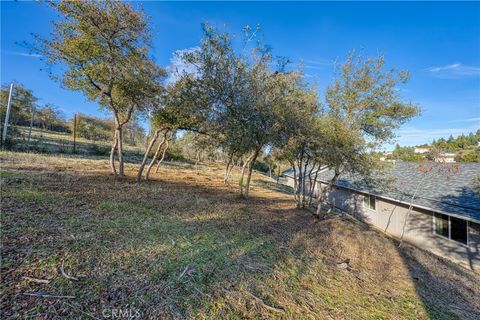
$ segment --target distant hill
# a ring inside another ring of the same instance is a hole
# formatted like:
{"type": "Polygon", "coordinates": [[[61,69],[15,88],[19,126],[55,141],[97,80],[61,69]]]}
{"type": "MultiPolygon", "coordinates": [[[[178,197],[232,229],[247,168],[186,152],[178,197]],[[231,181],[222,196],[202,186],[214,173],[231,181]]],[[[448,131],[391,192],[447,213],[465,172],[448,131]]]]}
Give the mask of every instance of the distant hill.
{"type": "Polygon", "coordinates": [[[385,154],[386,159],[393,159],[405,161],[434,160],[431,154],[431,150],[435,149],[441,152],[454,153],[456,162],[480,162],[480,129],[473,133],[473,132],[466,135],[461,135],[455,138],[451,135],[448,139],[442,138],[435,140],[429,145],[426,144],[413,147],[402,147],[398,143],[392,153],[385,154]]]}

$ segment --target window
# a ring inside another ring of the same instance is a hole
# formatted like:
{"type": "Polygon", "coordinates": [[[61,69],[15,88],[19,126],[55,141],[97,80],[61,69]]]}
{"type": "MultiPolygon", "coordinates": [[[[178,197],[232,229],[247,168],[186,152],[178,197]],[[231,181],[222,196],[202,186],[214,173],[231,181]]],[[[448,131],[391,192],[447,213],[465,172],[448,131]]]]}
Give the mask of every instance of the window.
{"type": "Polygon", "coordinates": [[[467,244],[467,236],[468,230],[467,225],[467,221],[453,217],[450,217],[451,239],[462,243],[467,244]]]}
{"type": "Polygon", "coordinates": [[[450,216],[438,213],[434,213],[434,233],[443,236],[447,238],[464,244],[468,244],[468,222],[465,220],[450,216]]]}
{"type": "Polygon", "coordinates": [[[448,217],[449,216],[438,213],[435,213],[435,233],[443,236],[448,238],[449,236],[448,223],[448,217]]]}
{"type": "Polygon", "coordinates": [[[376,197],[371,195],[365,195],[363,198],[363,207],[366,208],[370,209],[375,211],[376,209],[376,197]]]}

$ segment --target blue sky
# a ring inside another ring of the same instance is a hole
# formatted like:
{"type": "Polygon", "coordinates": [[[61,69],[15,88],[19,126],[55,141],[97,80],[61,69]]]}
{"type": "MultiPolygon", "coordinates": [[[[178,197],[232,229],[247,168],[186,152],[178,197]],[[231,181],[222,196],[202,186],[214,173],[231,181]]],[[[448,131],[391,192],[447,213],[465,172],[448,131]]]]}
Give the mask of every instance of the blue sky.
{"type": "MultiPolygon", "coordinates": [[[[340,2],[335,3],[249,2],[135,2],[150,16],[154,32],[154,47],[152,54],[159,65],[166,67],[171,63],[172,52],[197,46],[201,35],[200,23],[205,21],[236,34],[241,38],[242,26],[261,24],[264,41],[271,46],[275,55],[286,57],[296,63],[303,61],[308,79],[318,84],[322,97],[327,85],[332,81],[334,61],[341,62],[352,49],[361,50],[367,55],[385,54],[387,65],[399,69],[408,69],[411,74],[411,81],[401,89],[404,99],[413,101],[422,107],[423,114],[402,127],[398,132],[398,142],[403,145],[413,145],[428,142],[435,138],[474,131],[480,127],[480,3],[426,2],[417,3],[377,2],[362,3],[340,2]]],[[[47,35],[51,29],[50,21],[55,18],[54,13],[44,5],[31,2],[1,2],[1,84],[16,80],[33,90],[40,99],[39,103],[53,103],[59,107],[70,117],[76,112],[105,116],[109,115],[100,111],[96,104],[86,101],[82,94],[68,91],[49,78],[40,57],[28,54],[28,50],[15,43],[33,40],[30,32],[47,35]]]]}

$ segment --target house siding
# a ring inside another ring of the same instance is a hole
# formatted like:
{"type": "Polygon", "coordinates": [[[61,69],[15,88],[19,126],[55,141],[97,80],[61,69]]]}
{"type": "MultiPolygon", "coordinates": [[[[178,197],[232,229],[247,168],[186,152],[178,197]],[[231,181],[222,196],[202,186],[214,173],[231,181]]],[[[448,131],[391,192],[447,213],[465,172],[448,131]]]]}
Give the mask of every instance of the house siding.
{"type": "MultiPolygon", "coordinates": [[[[376,210],[372,210],[363,206],[363,198],[365,194],[341,187],[335,186],[333,190],[329,195],[329,202],[334,204],[339,209],[357,218],[398,239],[402,238],[402,231],[405,223],[405,231],[403,236],[403,240],[416,246],[453,261],[461,264],[466,267],[476,271],[480,271],[480,224],[471,222],[468,223],[469,241],[469,246],[463,244],[443,237],[434,233],[433,226],[433,212],[419,208],[413,207],[408,215],[408,205],[390,200],[376,197],[376,210]]],[[[286,177],[286,184],[292,187],[294,186],[294,179],[290,177],[286,177]]],[[[322,183],[322,188],[327,185],[322,183]]],[[[315,189],[316,193],[318,193],[318,188],[315,189]]]]}
{"type": "MultiPolygon", "coordinates": [[[[476,271],[480,271],[480,255],[479,251],[480,243],[480,225],[469,221],[469,246],[445,238],[434,233],[433,224],[433,212],[418,208],[413,207],[408,216],[408,205],[381,198],[376,197],[376,210],[372,210],[363,206],[363,200],[364,194],[348,189],[340,187],[335,187],[329,196],[329,201],[338,208],[388,234],[396,238],[401,238],[404,224],[406,223],[403,240],[424,249],[463,265],[476,271]]],[[[327,185],[322,183],[322,188],[327,185]]]]}
{"type": "MultiPolygon", "coordinates": [[[[480,224],[472,222],[468,222],[468,232],[469,246],[463,244],[443,237],[434,233],[433,224],[433,211],[413,207],[408,215],[408,205],[390,200],[376,197],[376,210],[372,210],[363,206],[363,198],[366,194],[338,186],[334,186],[333,190],[329,195],[328,201],[341,210],[349,214],[398,239],[402,238],[402,231],[405,223],[405,231],[403,236],[403,240],[435,254],[461,264],[466,267],[476,271],[480,273],[480,224]]],[[[289,186],[294,187],[294,179],[288,176],[284,182],[289,186]]],[[[318,194],[320,183],[316,183],[315,194],[318,194]]],[[[320,184],[322,188],[326,186],[325,182],[320,184]]]]}
{"type": "Polygon", "coordinates": [[[289,186],[293,188],[294,188],[294,179],[291,177],[286,177],[285,180],[285,185],[289,186]]]}

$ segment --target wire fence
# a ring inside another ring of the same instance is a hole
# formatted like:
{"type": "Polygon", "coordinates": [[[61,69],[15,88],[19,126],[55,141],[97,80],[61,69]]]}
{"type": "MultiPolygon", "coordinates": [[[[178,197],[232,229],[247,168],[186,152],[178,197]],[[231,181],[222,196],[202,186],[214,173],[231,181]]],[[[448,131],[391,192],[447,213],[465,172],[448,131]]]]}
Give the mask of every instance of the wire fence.
{"type": "MultiPolygon", "coordinates": [[[[76,113],[71,120],[65,120],[58,110],[49,106],[41,108],[23,103],[22,99],[17,98],[12,83],[8,91],[8,98],[2,94],[2,102],[0,110],[0,128],[1,138],[0,142],[2,149],[46,153],[76,154],[104,156],[110,154],[111,140],[113,136],[113,124],[111,120],[84,115],[76,113]]],[[[136,126],[133,131],[127,126],[124,136],[125,153],[127,157],[141,158],[145,149],[146,136],[136,126]]]]}

